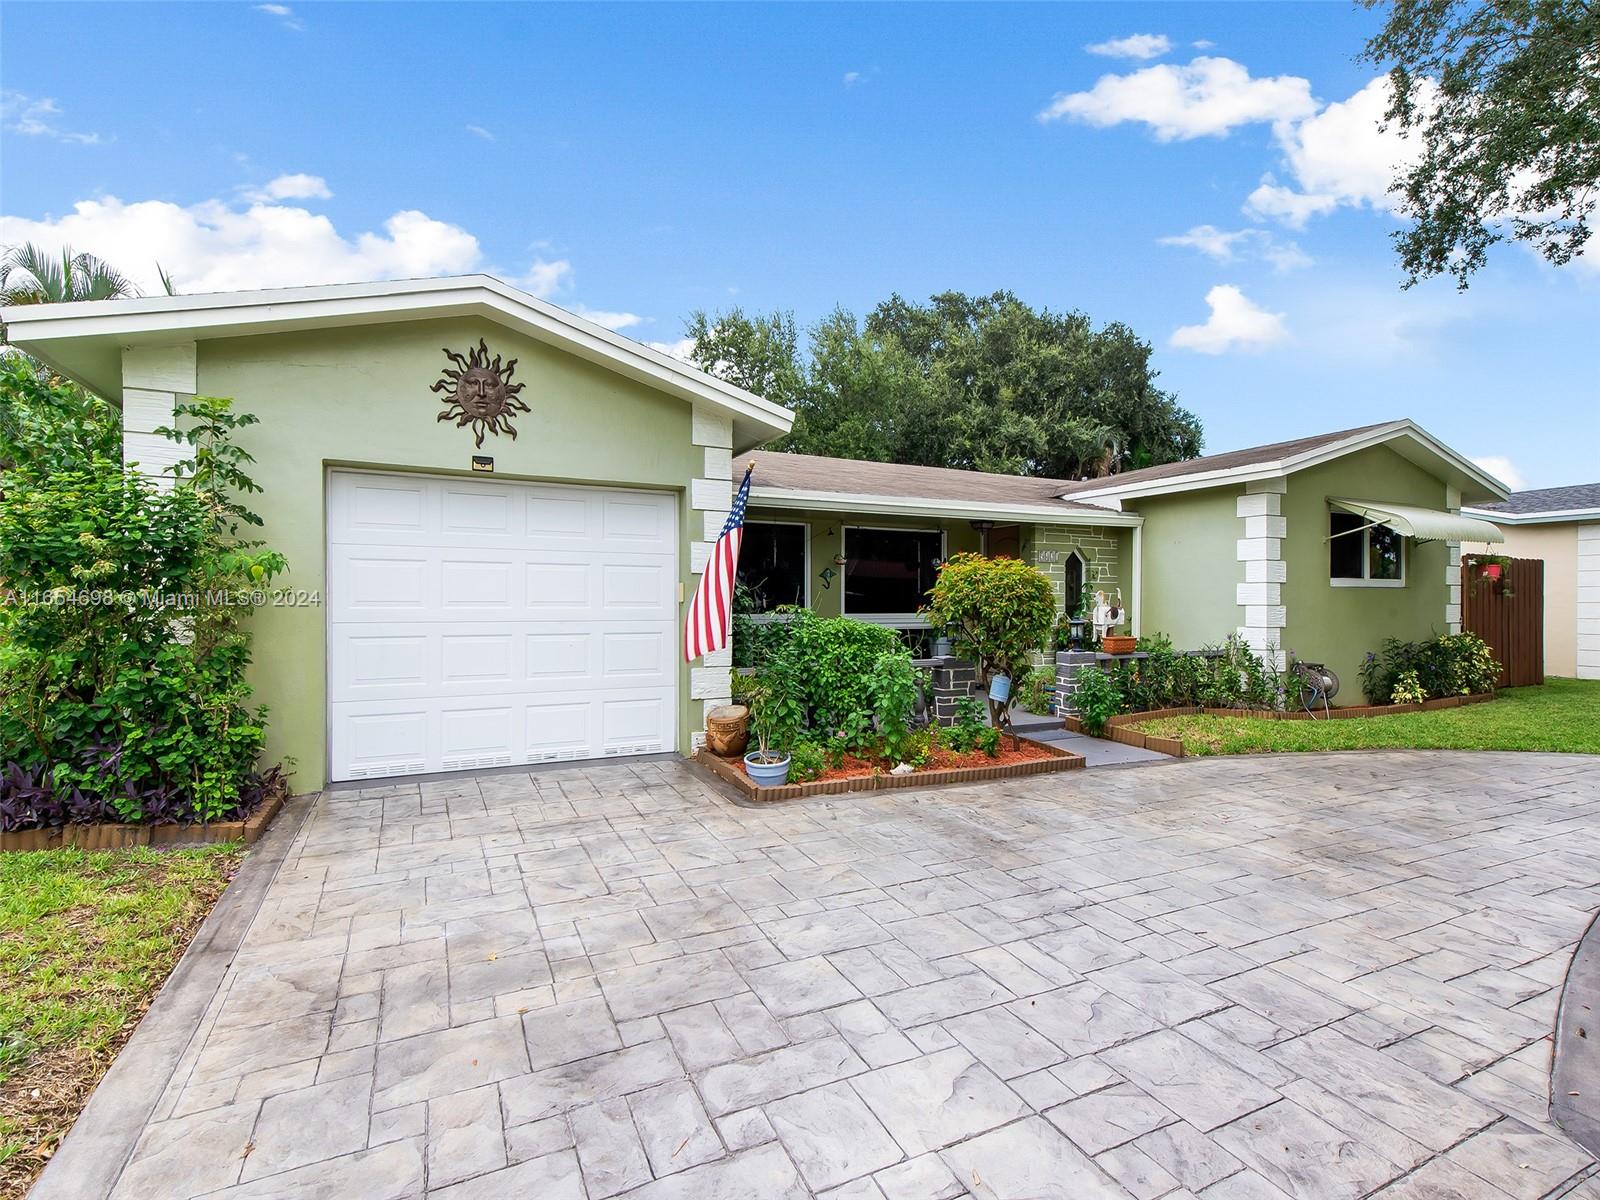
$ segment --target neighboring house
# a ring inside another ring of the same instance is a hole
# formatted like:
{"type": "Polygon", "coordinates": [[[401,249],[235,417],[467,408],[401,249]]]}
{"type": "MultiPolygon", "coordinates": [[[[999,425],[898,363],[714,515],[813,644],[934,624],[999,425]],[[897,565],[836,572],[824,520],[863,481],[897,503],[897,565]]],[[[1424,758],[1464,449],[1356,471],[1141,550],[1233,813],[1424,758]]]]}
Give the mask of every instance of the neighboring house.
{"type": "MultiPolygon", "coordinates": [[[[1505,545],[1494,550],[1510,557],[1544,560],[1544,668],[1547,675],[1600,680],[1600,483],[1515,492],[1501,502],[1463,510],[1494,522],[1504,535],[1505,545]]],[[[1468,543],[1462,549],[1471,554],[1490,550],[1485,544],[1468,543]]]]}
{"type": "Polygon", "coordinates": [[[681,616],[747,459],[756,461],[744,562],[770,605],[793,600],[911,630],[937,561],[962,549],[1015,554],[1045,569],[1065,610],[1083,583],[1123,599],[1133,631],[1164,631],[1187,648],[1239,633],[1257,647],[1330,661],[1356,694],[1355,667],[1385,636],[1418,637],[1455,628],[1460,609],[1454,540],[1499,537],[1492,525],[1460,517],[1459,504],[1502,500],[1505,488],[1406,420],[1090,481],[1059,481],[752,452],[790,429],[787,410],[486,276],[26,307],[0,312],[9,341],[123,406],[125,458],[155,478],[179,455],[156,431],[189,394],[225,395],[261,419],[239,437],[255,460],[264,538],[290,561],[282,599],[258,611],[252,683],[271,711],[269,754],[295,758],[300,784],[691,749],[707,708],[730,694],[730,654],[682,663],[681,616]]]}

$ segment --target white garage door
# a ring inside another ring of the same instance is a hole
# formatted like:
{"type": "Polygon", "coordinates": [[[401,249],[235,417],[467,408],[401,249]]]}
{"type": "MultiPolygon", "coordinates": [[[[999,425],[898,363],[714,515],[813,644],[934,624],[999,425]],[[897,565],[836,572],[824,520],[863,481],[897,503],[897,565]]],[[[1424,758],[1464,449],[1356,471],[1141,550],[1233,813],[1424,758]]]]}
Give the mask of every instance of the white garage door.
{"type": "Polygon", "coordinates": [[[675,499],[667,494],[614,489],[484,482],[374,473],[333,472],[328,501],[330,774],[337,780],[659,752],[676,745],[677,540],[675,499]]]}

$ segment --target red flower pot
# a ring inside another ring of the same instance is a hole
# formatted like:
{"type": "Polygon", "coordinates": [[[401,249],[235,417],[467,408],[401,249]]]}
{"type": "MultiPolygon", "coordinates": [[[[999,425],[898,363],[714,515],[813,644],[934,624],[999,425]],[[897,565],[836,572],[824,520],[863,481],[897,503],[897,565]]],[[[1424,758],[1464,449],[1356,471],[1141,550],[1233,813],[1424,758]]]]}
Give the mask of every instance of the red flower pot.
{"type": "Polygon", "coordinates": [[[1483,563],[1480,568],[1483,577],[1491,581],[1496,581],[1500,579],[1502,574],[1502,565],[1498,563],[1483,563]]]}

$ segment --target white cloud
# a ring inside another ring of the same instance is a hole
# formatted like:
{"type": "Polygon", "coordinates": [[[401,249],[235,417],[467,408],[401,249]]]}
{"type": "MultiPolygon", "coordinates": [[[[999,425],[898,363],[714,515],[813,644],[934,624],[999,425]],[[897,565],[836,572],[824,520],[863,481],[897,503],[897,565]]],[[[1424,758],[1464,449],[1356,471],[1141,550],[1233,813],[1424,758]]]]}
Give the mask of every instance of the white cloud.
{"type": "Polygon", "coordinates": [[[78,201],[68,215],[38,221],[15,216],[0,216],[0,244],[30,241],[53,247],[65,245],[100,256],[134,279],[145,291],[160,291],[155,265],[158,261],[175,277],[181,290],[188,293],[452,274],[475,269],[482,256],[478,240],[467,231],[414,210],[396,211],[379,230],[343,237],[328,218],[297,206],[257,200],[241,208],[216,199],[185,207],[166,201],[124,202],[114,196],[78,201]]]}
{"type": "Polygon", "coordinates": [[[1513,491],[1519,491],[1527,488],[1527,479],[1509,458],[1503,456],[1489,455],[1474,458],[1470,461],[1505,484],[1513,491]]]}
{"type": "Polygon", "coordinates": [[[1293,242],[1281,241],[1267,230],[1250,228],[1233,231],[1224,231],[1208,224],[1193,227],[1184,234],[1166,236],[1158,239],[1159,244],[1194,249],[1216,261],[1231,262],[1247,259],[1257,259],[1268,262],[1276,271],[1284,272],[1312,265],[1313,260],[1293,242]]]}
{"type": "Polygon", "coordinates": [[[1085,46],[1085,50],[1091,54],[1107,57],[1147,60],[1160,57],[1172,50],[1173,42],[1165,35],[1135,34],[1085,46]]]}
{"type": "Polygon", "coordinates": [[[1191,43],[1192,48],[1203,51],[1211,49],[1217,44],[1213,41],[1205,39],[1199,39],[1191,43]]]}
{"type": "Polygon", "coordinates": [[[245,194],[249,199],[265,201],[293,199],[328,199],[332,197],[332,193],[323,177],[302,173],[279,175],[260,188],[247,190],[245,194]]]}
{"type": "Polygon", "coordinates": [[[304,22],[298,18],[290,6],[278,3],[264,3],[255,5],[255,10],[279,19],[286,28],[295,31],[303,31],[305,27],[304,22]]]}
{"type": "MultiPolygon", "coordinates": [[[[1311,117],[1277,129],[1277,138],[1283,153],[1284,166],[1296,187],[1286,187],[1269,178],[1247,199],[1246,210],[1300,228],[1310,216],[1324,214],[1340,206],[1365,207],[1394,212],[1397,198],[1388,189],[1398,173],[1415,160],[1418,149],[1395,128],[1382,128],[1391,93],[1386,75],[1373,79],[1345,101],[1329,104],[1311,117]]],[[[1424,108],[1429,102],[1429,84],[1419,94],[1424,108]]]]}
{"type": "Polygon", "coordinates": [[[1089,91],[1058,95],[1038,116],[1042,122],[1070,117],[1101,128],[1131,121],[1147,124],[1159,141],[1167,141],[1226,135],[1237,126],[1261,122],[1290,122],[1312,115],[1317,109],[1307,80],[1292,75],[1252,78],[1247,68],[1231,59],[1202,56],[1185,65],[1162,64],[1144,68],[1127,75],[1103,75],[1089,91]]]}
{"type": "Polygon", "coordinates": [[[695,343],[693,338],[684,337],[672,342],[648,341],[643,344],[668,356],[687,362],[691,362],[692,351],[695,343]]]}
{"type": "Polygon", "coordinates": [[[1267,312],[1253,303],[1235,285],[1216,285],[1207,293],[1205,300],[1212,312],[1204,324],[1179,327],[1170,338],[1172,346],[1214,355],[1237,349],[1254,351],[1283,340],[1288,336],[1283,314],[1267,312]]]}
{"type": "Polygon", "coordinates": [[[863,77],[862,72],[853,70],[845,73],[842,78],[842,83],[846,88],[853,87],[862,81],[863,77]]]}
{"type": "Polygon", "coordinates": [[[493,132],[482,126],[475,124],[467,124],[465,127],[466,131],[483,140],[493,142],[496,138],[493,132]]]}
{"type": "Polygon", "coordinates": [[[645,322],[647,318],[631,312],[598,310],[590,308],[582,304],[577,304],[572,308],[575,313],[609,330],[618,331],[636,326],[645,322]]]}
{"type": "Polygon", "coordinates": [[[1278,184],[1272,174],[1267,174],[1257,188],[1247,197],[1243,210],[1247,215],[1258,218],[1276,220],[1289,227],[1297,229],[1303,228],[1310,217],[1325,214],[1338,206],[1338,197],[1306,193],[1278,184]]]}
{"type": "Polygon", "coordinates": [[[0,121],[8,131],[31,137],[45,137],[61,142],[83,145],[101,144],[104,139],[97,133],[67,130],[60,127],[56,120],[63,112],[53,97],[34,98],[15,91],[5,91],[0,97],[0,121]]]}
{"type": "Polygon", "coordinates": [[[514,282],[534,296],[547,300],[570,282],[573,271],[570,261],[535,258],[526,273],[514,282]]]}

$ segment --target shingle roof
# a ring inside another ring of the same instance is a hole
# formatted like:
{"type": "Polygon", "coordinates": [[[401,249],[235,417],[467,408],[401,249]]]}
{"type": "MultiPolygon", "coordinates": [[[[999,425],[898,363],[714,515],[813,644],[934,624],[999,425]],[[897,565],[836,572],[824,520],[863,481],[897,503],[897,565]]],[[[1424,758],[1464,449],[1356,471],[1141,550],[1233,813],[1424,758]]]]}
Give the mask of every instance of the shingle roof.
{"type": "Polygon", "coordinates": [[[1093,505],[1059,500],[1059,495],[1072,481],[1044,478],[764,451],[756,451],[747,456],[757,464],[751,487],[842,494],[923,498],[938,500],[1050,506],[1072,511],[1106,511],[1093,505]]]}
{"type": "Polygon", "coordinates": [[[1483,511],[1496,511],[1515,515],[1587,509],[1600,509],[1600,482],[1559,487],[1513,492],[1505,501],[1475,506],[1483,511]]]}
{"type": "Polygon", "coordinates": [[[1375,424],[1298,439],[1215,454],[1121,473],[1110,477],[1081,481],[1068,481],[1062,489],[1064,493],[1178,478],[1190,475],[1278,461],[1393,424],[1393,421],[1375,424]]]}

